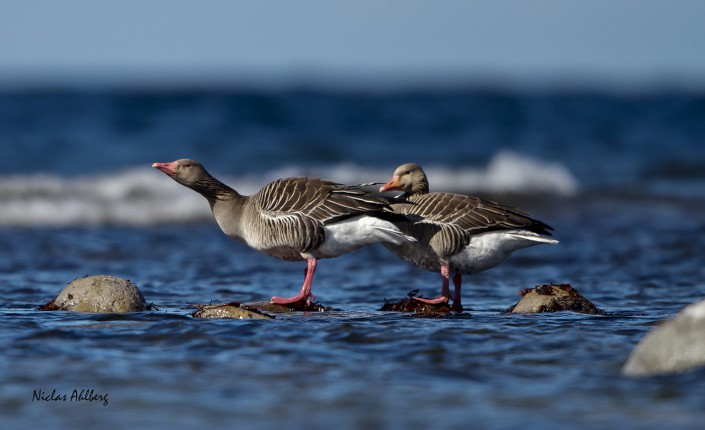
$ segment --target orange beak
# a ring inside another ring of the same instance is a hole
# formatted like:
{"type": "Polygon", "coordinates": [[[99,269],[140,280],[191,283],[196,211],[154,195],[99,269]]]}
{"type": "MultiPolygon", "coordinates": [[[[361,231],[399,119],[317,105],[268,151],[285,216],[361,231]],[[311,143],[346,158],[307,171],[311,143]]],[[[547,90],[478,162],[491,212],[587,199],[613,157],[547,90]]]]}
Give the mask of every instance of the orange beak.
{"type": "Polygon", "coordinates": [[[379,191],[382,192],[395,190],[399,190],[400,189],[399,176],[395,175],[390,179],[387,183],[380,187],[379,191]]]}

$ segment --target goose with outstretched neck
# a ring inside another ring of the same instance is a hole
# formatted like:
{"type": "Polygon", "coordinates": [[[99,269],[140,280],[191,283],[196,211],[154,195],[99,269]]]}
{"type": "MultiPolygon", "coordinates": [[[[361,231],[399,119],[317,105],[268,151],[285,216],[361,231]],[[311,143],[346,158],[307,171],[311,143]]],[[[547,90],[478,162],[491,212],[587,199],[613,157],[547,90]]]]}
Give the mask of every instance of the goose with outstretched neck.
{"type": "Polygon", "coordinates": [[[499,265],[516,250],[540,244],[558,244],[557,240],[550,238],[550,226],[517,209],[471,196],[441,192],[430,192],[428,179],[422,168],[417,163],[408,163],[400,166],[395,170],[390,180],[380,188],[380,192],[391,191],[402,191],[392,206],[397,213],[406,215],[410,220],[397,224],[403,232],[417,238],[417,243],[383,244],[405,261],[427,270],[442,273],[441,295],[435,299],[415,298],[423,302],[433,304],[448,303],[450,299],[449,283],[452,272],[454,285],[453,309],[462,311],[461,298],[462,274],[474,274],[499,265]]]}
{"type": "Polygon", "coordinates": [[[309,303],[314,297],[310,290],[318,259],[336,257],[374,243],[383,243],[395,245],[416,241],[413,237],[403,234],[391,220],[400,217],[393,212],[385,199],[355,187],[343,185],[317,178],[299,177],[274,180],[252,196],[242,195],[210,175],[199,162],[188,159],[181,159],[168,163],[154,163],[153,167],[158,169],[177,182],[203,195],[208,201],[217,224],[226,235],[251,247],[269,256],[284,260],[307,262],[303,284],[299,293],[291,298],[272,297],[271,302],[277,304],[288,304],[309,303]]]}

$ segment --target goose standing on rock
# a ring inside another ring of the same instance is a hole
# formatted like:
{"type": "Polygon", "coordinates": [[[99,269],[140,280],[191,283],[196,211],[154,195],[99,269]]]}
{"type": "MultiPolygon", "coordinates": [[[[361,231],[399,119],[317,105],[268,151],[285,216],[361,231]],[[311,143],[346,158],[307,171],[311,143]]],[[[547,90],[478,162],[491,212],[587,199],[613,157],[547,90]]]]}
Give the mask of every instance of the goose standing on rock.
{"type": "Polygon", "coordinates": [[[218,225],[226,235],[272,257],[290,261],[308,261],[303,284],[299,294],[290,298],[272,297],[271,302],[277,304],[309,303],[314,297],[310,290],[318,259],[336,257],[364,246],[379,242],[396,245],[416,241],[413,237],[404,234],[388,219],[398,217],[391,209],[386,200],[358,188],[342,185],[326,180],[304,177],[279,179],[267,185],[254,195],[244,196],[211,176],[199,162],[188,159],[181,159],[168,163],[154,163],[153,167],[159,169],[177,182],[203,195],[208,201],[218,225]]]}
{"type": "Polygon", "coordinates": [[[461,311],[461,274],[472,274],[495,267],[511,255],[516,250],[540,244],[558,244],[557,240],[549,238],[551,227],[519,210],[475,197],[450,193],[436,192],[430,193],[428,180],[422,168],[417,163],[407,163],[397,168],[388,182],[380,188],[380,192],[396,190],[404,192],[393,206],[394,211],[413,219],[407,222],[397,224],[402,231],[415,237],[417,243],[383,244],[402,259],[418,267],[441,273],[442,285],[440,297],[433,299],[415,298],[420,301],[431,304],[449,303],[450,295],[449,286],[450,274],[453,273],[454,288],[453,309],[461,311]]]}

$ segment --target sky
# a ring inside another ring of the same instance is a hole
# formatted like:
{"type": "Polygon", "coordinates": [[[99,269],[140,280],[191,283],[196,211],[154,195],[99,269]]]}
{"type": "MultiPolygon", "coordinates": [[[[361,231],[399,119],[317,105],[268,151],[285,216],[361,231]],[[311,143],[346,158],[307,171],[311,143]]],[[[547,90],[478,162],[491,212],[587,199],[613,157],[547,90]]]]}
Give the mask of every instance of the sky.
{"type": "Polygon", "coordinates": [[[122,0],[118,1],[82,0],[3,0],[0,4],[0,83],[6,86],[58,83],[79,84],[167,85],[228,83],[352,85],[374,86],[435,85],[486,83],[518,85],[599,85],[625,88],[660,85],[705,88],[705,0],[589,0],[475,1],[357,0],[353,1],[291,0],[226,1],[222,0],[122,0]]]}

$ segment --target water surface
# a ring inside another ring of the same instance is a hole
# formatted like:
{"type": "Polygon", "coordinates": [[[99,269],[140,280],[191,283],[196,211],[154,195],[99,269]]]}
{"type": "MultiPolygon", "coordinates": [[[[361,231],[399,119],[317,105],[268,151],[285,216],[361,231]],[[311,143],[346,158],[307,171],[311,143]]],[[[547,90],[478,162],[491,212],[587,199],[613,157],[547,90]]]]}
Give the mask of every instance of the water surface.
{"type": "Polygon", "coordinates": [[[622,377],[619,371],[636,343],[656,324],[705,296],[705,217],[705,110],[702,96],[683,94],[628,96],[582,93],[532,95],[461,90],[441,93],[365,94],[301,92],[270,93],[224,92],[148,93],[92,92],[7,93],[0,95],[0,168],[0,268],[1,302],[0,411],[8,427],[87,426],[100,422],[105,429],[144,425],[192,428],[209,424],[266,429],[284,426],[298,428],[698,428],[705,418],[705,375],[701,369],[684,374],[640,379],[622,377]],[[319,301],[340,311],[284,315],[274,320],[193,320],[191,304],[259,301],[299,290],[304,264],[274,261],[224,237],[210,218],[205,200],[148,167],[155,161],[169,161],[184,156],[200,159],[218,177],[247,194],[275,177],[306,173],[352,183],[386,180],[396,165],[415,160],[427,167],[433,189],[477,193],[523,208],[554,227],[561,244],[522,250],[498,268],[465,279],[463,315],[441,319],[425,319],[378,311],[386,299],[396,301],[417,288],[428,297],[439,292],[439,275],[408,266],[378,246],[319,263],[313,289],[319,301]],[[131,279],[160,310],[121,315],[36,312],[74,278],[91,274],[110,274],[131,279]],[[608,314],[600,317],[570,313],[513,316],[502,311],[519,300],[517,291],[547,282],[570,283],[608,314]],[[73,390],[91,392],[100,400],[71,401],[73,390]],[[67,396],[67,400],[33,400],[36,391],[44,398],[67,396]]]}

